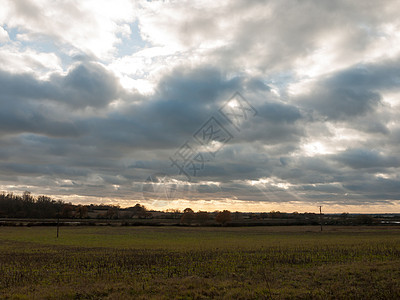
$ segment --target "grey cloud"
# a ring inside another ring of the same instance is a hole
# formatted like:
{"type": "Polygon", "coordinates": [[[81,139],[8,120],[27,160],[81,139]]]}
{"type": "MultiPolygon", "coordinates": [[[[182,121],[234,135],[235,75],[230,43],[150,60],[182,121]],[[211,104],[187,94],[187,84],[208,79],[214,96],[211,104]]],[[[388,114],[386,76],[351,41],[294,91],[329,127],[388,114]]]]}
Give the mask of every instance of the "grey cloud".
{"type": "MultiPolygon", "coordinates": [[[[297,100],[307,108],[315,110],[330,120],[350,120],[355,117],[365,116],[368,113],[373,113],[377,108],[382,106],[382,92],[398,90],[400,81],[400,64],[396,61],[389,60],[377,63],[354,66],[342,71],[337,72],[325,78],[320,79],[314,86],[311,93],[300,96],[297,100]]],[[[386,133],[385,125],[380,124],[376,120],[374,125],[368,126],[366,131],[372,131],[386,133]]]]}
{"type": "Polygon", "coordinates": [[[158,84],[156,97],[161,98],[165,101],[168,100],[176,101],[182,103],[189,102],[193,105],[203,105],[207,103],[212,103],[222,96],[229,97],[240,85],[241,81],[240,77],[235,77],[231,79],[227,79],[227,75],[225,74],[219,69],[215,67],[209,67],[205,66],[197,69],[188,69],[180,67],[175,69],[170,73],[163,77],[158,84]]]}
{"type": "Polygon", "coordinates": [[[87,171],[73,167],[67,167],[57,164],[31,163],[27,162],[19,163],[13,162],[15,163],[1,163],[0,166],[3,170],[9,173],[10,175],[14,174],[16,175],[21,174],[28,175],[47,175],[68,176],[79,176],[86,175],[87,171]]]}
{"type": "Polygon", "coordinates": [[[376,134],[389,135],[390,131],[387,125],[384,123],[388,121],[389,120],[377,120],[374,118],[363,118],[363,119],[356,122],[355,123],[353,127],[358,128],[362,131],[367,132],[372,134],[376,134]]]}
{"type": "Polygon", "coordinates": [[[389,156],[385,156],[378,152],[373,150],[365,149],[350,149],[334,156],[333,159],[345,165],[355,169],[365,169],[374,168],[378,169],[383,168],[400,167],[400,162],[397,157],[389,156]]]}
{"type": "Polygon", "coordinates": [[[358,89],[364,88],[365,89],[389,89],[398,88],[400,81],[400,63],[396,60],[384,60],[377,63],[364,64],[358,65],[338,73],[329,80],[332,86],[351,86],[358,89]]]}
{"type": "Polygon", "coordinates": [[[0,103],[2,108],[0,112],[0,134],[29,132],[53,136],[77,136],[83,134],[86,129],[86,123],[79,121],[81,117],[73,111],[90,107],[96,109],[104,108],[112,101],[117,98],[126,96],[121,90],[116,78],[99,65],[89,62],[79,64],[64,76],[54,75],[47,81],[38,80],[31,74],[12,74],[0,70],[0,88],[2,92],[0,96],[0,103]]]}
{"type": "Polygon", "coordinates": [[[81,129],[77,127],[73,120],[61,120],[64,118],[56,119],[59,113],[58,109],[54,110],[54,108],[41,104],[29,102],[25,103],[18,102],[18,99],[11,102],[1,101],[4,103],[0,112],[0,134],[5,134],[27,132],[49,135],[50,136],[76,136],[82,134],[81,129]]]}
{"type": "Polygon", "coordinates": [[[64,77],[57,77],[53,78],[58,90],[62,91],[60,97],[64,102],[75,108],[83,108],[88,106],[95,107],[100,107],[105,106],[118,97],[120,88],[115,77],[105,69],[99,65],[92,63],[88,63],[84,64],[80,64],[74,68],[64,77]]]}
{"type": "Polygon", "coordinates": [[[158,85],[156,94],[143,100],[138,104],[130,104],[130,99],[126,98],[126,104],[122,108],[112,112],[105,118],[96,118],[86,122],[88,126],[106,142],[121,146],[132,147],[138,149],[170,149],[177,148],[186,140],[191,138],[193,133],[210,117],[217,113],[221,102],[228,100],[239,87],[240,78],[227,79],[217,68],[201,68],[200,69],[184,70],[180,69],[174,70],[163,78],[158,85]]]}
{"type": "MultiPolygon", "coordinates": [[[[92,172],[99,172],[104,179],[113,174],[144,180],[146,170],[155,170],[164,169],[169,166],[168,158],[186,139],[190,139],[193,133],[208,117],[217,112],[220,103],[227,100],[237,88],[242,79],[228,79],[216,69],[206,68],[188,71],[176,70],[164,78],[154,96],[145,98],[138,102],[124,94],[124,104],[119,108],[105,107],[101,114],[94,114],[84,118],[74,105],[85,105],[72,103],[65,105],[60,99],[67,94],[66,90],[72,89],[77,93],[70,96],[74,99],[85,99],[86,104],[97,105],[91,102],[84,95],[101,85],[103,80],[108,80],[103,70],[86,63],[79,65],[65,76],[52,76],[48,82],[42,82],[29,75],[5,75],[3,82],[6,87],[5,79],[12,77],[11,82],[18,82],[19,78],[24,78],[33,88],[24,90],[23,86],[16,86],[7,90],[6,97],[1,98],[6,107],[3,111],[2,125],[3,139],[8,141],[1,150],[2,166],[9,174],[28,174],[32,176],[42,174],[64,177],[83,177],[92,172]],[[140,165],[123,163],[127,160],[142,161],[140,165]],[[25,110],[27,115],[23,118],[19,115],[25,110]],[[63,90],[59,86],[67,81],[63,90]],[[53,93],[59,87],[62,92],[53,93]],[[10,139],[9,134],[14,134],[14,138],[10,139]],[[159,154],[160,160],[154,159],[159,154]]],[[[103,104],[110,102],[115,93],[108,94],[102,90],[103,104]]],[[[115,90],[106,86],[106,90],[115,90]]],[[[115,81],[112,77],[111,84],[115,81]]],[[[119,181],[110,180],[114,183],[119,181]]]]}
{"type": "Polygon", "coordinates": [[[321,114],[329,119],[334,120],[348,119],[363,115],[374,110],[381,103],[381,96],[375,92],[363,90],[358,90],[352,87],[351,84],[347,85],[336,85],[328,80],[327,81],[316,87],[311,94],[303,96],[300,101],[307,107],[317,111],[321,114]]]}
{"type": "Polygon", "coordinates": [[[108,71],[99,65],[91,62],[80,63],[74,67],[64,76],[58,75],[52,75],[48,81],[37,80],[32,74],[10,74],[0,70],[0,86],[2,93],[0,100],[4,106],[8,105],[13,102],[30,101],[36,100],[47,101],[55,101],[75,109],[89,107],[103,107],[119,96],[120,88],[116,78],[108,71]]]}
{"type": "MultiPolygon", "coordinates": [[[[12,180],[22,189],[31,186],[34,192],[44,188],[55,194],[70,194],[127,199],[141,199],[140,185],[150,174],[171,169],[170,156],[212,116],[221,117],[221,122],[234,137],[214,158],[207,160],[203,171],[193,180],[202,183],[189,195],[190,199],[235,199],[266,202],[306,201],[310,203],[323,202],[341,204],[382,203],[398,200],[399,183],[398,179],[400,131],[398,127],[398,107],[389,105],[384,99],[386,92],[399,92],[400,65],[397,59],[383,61],[378,57],[374,63],[363,63],[371,44],[386,38],[381,25],[398,19],[398,3],[369,1],[233,1],[217,9],[184,7],[181,3],[164,4],[186,13],[182,22],[171,22],[170,15],[164,21],[161,11],[159,26],[164,26],[190,50],[182,55],[196,55],[194,59],[165,54],[165,62],[179,57],[180,65],[162,74],[153,94],[143,95],[125,90],[114,75],[87,52],[72,58],[73,64],[66,74],[54,74],[46,80],[40,80],[33,74],[14,74],[0,71],[0,179],[7,184],[12,180]],[[291,96],[287,87],[307,78],[298,78],[298,62],[308,59],[325,44],[332,47],[333,55],[355,64],[351,67],[314,79],[314,88],[300,97],[291,96]],[[218,108],[238,90],[257,109],[257,114],[238,131],[218,113],[218,108]],[[302,143],[327,140],[331,136],[340,139],[341,130],[350,136],[360,134],[354,141],[344,136],[346,150],[329,156],[315,153],[313,157],[304,156],[302,143]],[[197,55],[208,65],[196,67],[197,55]],[[285,187],[273,185],[274,181],[289,184],[285,187]],[[219,186],[203,183],[208,181],[219,182],[219,186]],[[249,180],[254,180],[258,183],[251,187],[249,180]],[[259,178],[272,180],[264,184],[259,178]]],[[[18,1],[15,12],[35,26],[49,21],[34,9],[18,1]]],[[[66,6],[72,16],[85,17],[72,3],[66,6]]],[[[139,17],[139,25],[144,36],[146,30],[139,17]]],[[[58,38],[51,45],[58,48],[58,38]]],[[[175,168],[171,175],[179,173],[175,168]]]]}
{"type": "Polygon", "coordinates": [[[252,143],[260,143],[266,145],[283,145],[289,143],[294,146],[305,134],[302,126],[306,121],[306,117],[300,109],[293,105],[284,103],[275,98],[269,91],[269,89],[260,89],[267,92],[260,93],[256,90],[250,89],[248,86],[245,94],[248,102],[256,109],[257,114],[244,122],[240,129],[240,132],[233,130],[234,136],[232,143],[241,143],[245,142],[252,143]]]}
{"type": "Polygon", "coordinates": [[[235,1],[212,11],[206,8],[188,9],[182,11],[187,17],[171,26],[170,18],[161,19],[161,23],[170,27],[172,31],[176,31],[181,41],[191,47],[195,47],[204,42],[212,42],[227,36],[227,28],[219,24],[230,23],[228,35],[229,39],[227,43],[213,50],[210,56],[216,63],[232,70],[238,70],[248,65],[268,74],[278,70],[290,69],[298,59],[304,59],[317,47],[321,46],[320,41],[329,41],[329,36],[336,35],[341,37],[339,51],[344,48],[342,56],[358,58],[378,36],[382,34],[379,28],[379,24],[397,20],[397,16],[395,12],[400,7],[392,1],[377,2],[373,1],[352,2],[344,1],[290,1],[235,1]],[[384,10],[386,13],[376,13],[384,10]]]}
{"type": "Polygon", "coordinates": [[[356,91],[350,88],[339,87],[335,89],[333,88],[320,92],[316,90],[311,107],[317,110],[324,115],[331,119],[340,119],[352,117],[359,115],[363,115],[368,112],[371,111],[380,103],[381,99],[380,95],[377,93],[366,91],[356,91]]]}
{"type": "Polygon", "coordinates": [[[400,188],[400,182],[397,177],[397,179],[387,179],[379,177],[372,177],[364,181],[356,180],[350,183],[344,183],[343,186],[351,193],[355,193],[360,195],[366,199],[371,199],[370,202],[378,202],[390,200],[400,200],[399,194],[398,192],[400,188]]]}
{"type": "Polygon", "coordinates": [[[265,101],[263,105],[257,108],[258,115],[263,118],[273,123],[293,123],[301,119],[302,119],[302,115],[298,107],[291,105],[280,103],[267,102],[265,101]]]}
{"type": "Polygon", "coordinates": [[[25,18],[31,19],[32,20],[38,22],[40,21],[40,17],[42,17],[42,14],[40,10],[32,1],[16,0],[12,2],[17,13],[21,15],[25,18]]]}

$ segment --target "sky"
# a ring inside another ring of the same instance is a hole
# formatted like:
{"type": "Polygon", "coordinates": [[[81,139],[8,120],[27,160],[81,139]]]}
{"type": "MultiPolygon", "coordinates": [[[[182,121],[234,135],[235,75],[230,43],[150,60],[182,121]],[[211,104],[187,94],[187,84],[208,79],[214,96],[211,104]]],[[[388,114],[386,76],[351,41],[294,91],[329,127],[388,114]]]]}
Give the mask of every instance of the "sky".
{"type": "Polygon", "coordinates": [[[318,212],[320,204],[324,212],[400,212],[400,22],[398,1],[291,1],[232,0],[228,1],[100,1],[0,0],[0,191],[19,193],[29,191],[34,195],[46,195],[72,203],[105,203],[126,207],[140,203],[151,209],[165,210],[170,208],[202,210],[318,212]]]}

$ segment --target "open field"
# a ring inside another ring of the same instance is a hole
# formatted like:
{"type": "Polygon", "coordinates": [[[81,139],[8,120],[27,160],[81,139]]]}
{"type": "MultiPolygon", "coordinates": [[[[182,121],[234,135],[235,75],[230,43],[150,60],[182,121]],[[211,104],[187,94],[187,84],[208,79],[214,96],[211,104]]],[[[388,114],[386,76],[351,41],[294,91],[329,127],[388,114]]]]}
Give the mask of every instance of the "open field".
{"type": "Polygon", "coordinates": [[[169,299],[263,299],[300,298],[331,299],[336,298],[371,299],[389,299],[400,298],[400,227],[325,227],[323,232],[319,232],[319,226],[230,228],[158,227],[81,227],[60,227],[60,237],[56,239],[56,227],[0,227],[0,298],[11,299],[169,299]]]}

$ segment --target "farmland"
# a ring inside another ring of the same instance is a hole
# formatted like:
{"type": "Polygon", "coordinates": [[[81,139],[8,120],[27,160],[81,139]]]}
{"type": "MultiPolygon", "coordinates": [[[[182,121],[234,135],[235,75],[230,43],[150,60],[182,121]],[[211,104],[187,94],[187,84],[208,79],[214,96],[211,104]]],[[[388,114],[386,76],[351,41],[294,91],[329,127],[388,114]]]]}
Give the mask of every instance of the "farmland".
{"type": "Polygon", "coordinates": [[[58,240],[55,227],[0,227],[0,299],[11,299],[161,299],[261,299],[304,298],[324,299],[343,298],[366,299],[370,298],[391,299],[400,298],[400,226],[371,226],[325,227],[321,233],[318,226],[256,227],[247,228],[214,227],[148,227],[70,226],[61,228],[58,240]]]}

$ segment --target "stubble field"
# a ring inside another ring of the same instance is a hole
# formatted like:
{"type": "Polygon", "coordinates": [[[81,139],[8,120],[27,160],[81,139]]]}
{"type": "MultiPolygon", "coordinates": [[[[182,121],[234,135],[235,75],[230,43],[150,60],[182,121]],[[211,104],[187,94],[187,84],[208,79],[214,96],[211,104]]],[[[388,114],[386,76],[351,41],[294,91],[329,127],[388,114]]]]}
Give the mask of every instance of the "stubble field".
{"type": "Polygon", "coordinates": [[[221,299],[388,299],[400,299],[400,227],[325,227],[323,232],[316,226],[218,228],[176,227],[60,227],[60,237],[56,239],[56,227],[0,227],[0,299],[221,299]]]}

